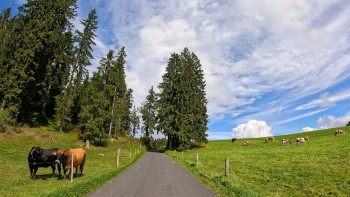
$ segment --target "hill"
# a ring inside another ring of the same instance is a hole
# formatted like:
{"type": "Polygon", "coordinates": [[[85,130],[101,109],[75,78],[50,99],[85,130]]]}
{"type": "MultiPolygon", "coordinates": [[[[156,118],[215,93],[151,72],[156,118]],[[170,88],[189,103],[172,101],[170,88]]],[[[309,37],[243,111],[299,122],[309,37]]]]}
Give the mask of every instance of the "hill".
{"type": "Polygon", "coordinates": [[[51,148],[56,147],[62,149],[83,147],[84,143],[78,139],[77,133],[59,133],[46,128],[16,128],[17,133],[13,132],[9,134],[3,133],[0,134],[0,196],[83,196],[95,190],[127,168],[132,164],[137,161],[140,156],[145,152],[143,148],[139,151],[139,140],[129,137],[123,137],[109,143],[108,147],[92,147],[87,150],[87,160],[84,169],[84,173],[82,177],[75,177],[73,183],[67,180],[58,180],[58,173],[56,168],[56,178],[50,178],[52,172],[51,168],[39,168],[37,174],[37,180],[33,181],[29,179],[30,172],[29,171],[27,157],[32,146],[39,146],[43,148],[51,148]],[[120,165],[117,169],[116,164],[117,149],[121,149],[120,161],[120,165]],[[45,137],[51,135],[52,139],[45,137]]]}
{"type": "Polygon", "coordinates": [[[231,140],[211,141],[201,148],[183,152],[168,151],[165,153],[174,159],[198,178],[220,196],[350,196],[350,138],[349,127],[336,128],[281,136],[276,136],[276,140],[268,143],[264,143],[264,138],[249,139],[252,144],[248,146],[242,146],[244,139],[240,139],[232,144],[231,140]],[[306,135],[311,139],[304,144],[282,145],[281,139],[286,138],[293,140],[298,137],[302,137],[306,135]],[[341,136],[334,136],[335,129],[344,129],[348,134],[341,136]],[[229,175],[225,177],[225,158],[229,158],[229,175]],[[198,152],[199,162],[196,164],[196,155],[198,152]]]}

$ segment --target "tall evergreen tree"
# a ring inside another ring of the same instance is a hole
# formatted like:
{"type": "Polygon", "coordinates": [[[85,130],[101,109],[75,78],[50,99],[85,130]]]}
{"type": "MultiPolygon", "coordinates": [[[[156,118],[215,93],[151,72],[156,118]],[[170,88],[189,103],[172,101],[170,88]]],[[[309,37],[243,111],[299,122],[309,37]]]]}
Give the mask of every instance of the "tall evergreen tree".
{"type": "Polygon", "coordinates": [[[20,119],[31,122],[46,121],[46,108],[49,101],[53,85],[59,85],[54,83],[54,71],[58,57],[64,56],[66,47],[60,47],[64,44],[73,45],[62,41],[71,40],[69,32],[71,27],[71,21],[75,16],[76,4],[76,0],[67,0],[59,2],[52,0],[29,0],[19,8],[20,12],[20,23],[22,30],[23,39],[21,43],[22,45],[15,53],[16,63],[22,64],[24,70],[26,74],[25,79],[25,85],[23,88],[21,100],[22,99],[20,119]]]}
{"type": "Polygon", "coordinates": [[[138,110],[134,106],[131,112],[130,119],[130,121],[131,133],[130,133],[134,138],[137,132],[140,128],[140,118],[138,114],[138,110]]]}
{"type": "Polygon", "coordinates": [[[14,55],[19,45],[18,39],[20,38],[19,34],[16,30],[18,27],[18,17],[11,17],[11,9],[9,8],[2,11],[0,15],[0,80],[0,118],[4,121],[10,124],[15,124],[19,112],[20,102],[21,104],[20,96],[22,88],[24,81],[21,76],[25,74],[23,72],[19,66],[14,64],[14,55]]]}
{"type": "Polygon", "coordinates": [[[207,142],[207,134],[206,134],[208,118],[206,105],[207,101],[205,97],[205,84],[203,71],[202,71],[200,62],[196,55],[185,48],[180,55],[176,54],[172,54],[167,64],[166,72],[163,76],[163,81],[159,86],[160,91],[158,105],[158,124],[157,128],[163,132],[168,138],[168,148],[171,149],[175,148],[184,149],[190,148],[207,142]]]}
{"type": "MultiPolygon", "coordinates": [[[[92,45],[94,45],[95,31],[97,28],[97,18],[96,11],[94,8],[88,15],[88,19],[80,21],[84,27],[84,32],[76,31],[77,35],[75,38],[77,45],[74,50],[74,56],[72,62],[66,82],[67,82],[60,94],[56,99],[56,117],[59,123],[59,131],[63,131],[64,127],[64,122],[67,120],[71,120],[71,114],[73,103],[80,103],[76,101],[80,99],[79,88],[84,78],[87,74],[86,66],[91,65],[90,60],[92,57],[92,45]]],[[[74,112],[79,113],[79,109],[74,112]]],[[[74,106],[77,107],[81,106],[74,106]]]]}
{"type": "Polygon", "coordinates": [[[121,135],[125,135],[127,131],[125,127],[126,124],[125,121],[129,115],[128,111],[129,107],[128,105],[129,105],[127,98],[127,88],[125,78],[126,78],[125,71],[125,61],[126,55],[124,46],[119,50],[118,54],[117,59],[115,62],[116,72],[115,76],[117,81],[115,83],[115,99],[113,104],[114,104],[114,113],[112,118],[114,131],[114,136],[121,135]]]}
{"type": "Polygon", "coordinates": [[[88,84],[82,97],[82,109],[79,115],[81,128],[84,132],[84,138],[95,142],[93,143],[96,145],[106,146],[107,144],[108,135],[106,133],[109,123],[110,116],[108,110],[109,106],[109,102],[104,90],[105,87],[104,80],[102,77],[101,72],[95,72],[93,76],[89,82],[85,82],[84,84],[88,84]]]}
{"type": "Polygon", "coordinates": [[[6,48],[6,62],[2,62],[6,70],[4,78],[8,81],[4,86],[2,105],[2,110],[11,109],[13,115],[13,119],[30,122],[45,121],[48,114],[53,111],[52,101],[55,94],[55,90],[59,89],[57,81],[61,75],[57,75],[57,69],[61,69],[58,65],[59,57],[65,57],[67,47],[61,47],[67,45],[73,44],[65,42],[70,39],[71,19],[75,17],[76,4],[76,0],[66,0],[58,2],[53,0],[29,0],[19,8],[19,13],[15,20],[11,20],[11,26],[8,22],[6,28],[9,36],[4,37],[6,48]]]}
{"type": "Polygon", "coordinates": [[[150,137],[153,133],[154,135],[154,131],[156,128],[156,109],[157,111],[156,104],[157,99],[156,97],[156,93],[154,92],[153,85],[149,91],[148,90],[148,94],[146,97],[146,101],[144,101],[141,107],[141,111],[140,109],[142,115],[143,125],[145,137],[150,137]]]}

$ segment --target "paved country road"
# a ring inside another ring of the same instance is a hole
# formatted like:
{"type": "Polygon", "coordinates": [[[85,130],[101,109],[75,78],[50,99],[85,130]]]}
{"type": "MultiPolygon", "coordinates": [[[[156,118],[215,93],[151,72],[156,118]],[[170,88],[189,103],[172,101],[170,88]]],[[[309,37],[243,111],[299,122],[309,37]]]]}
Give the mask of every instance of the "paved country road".
{"type": "Polygon", "coordinates": [[[101,188],[88,196],[91,197],[146,197],[211,197],[216,196],[213,192],[208,189],[188,172],[185,170],[174,161],[162,153],[151,152],[147,152],[135,165],[101,188]]]}

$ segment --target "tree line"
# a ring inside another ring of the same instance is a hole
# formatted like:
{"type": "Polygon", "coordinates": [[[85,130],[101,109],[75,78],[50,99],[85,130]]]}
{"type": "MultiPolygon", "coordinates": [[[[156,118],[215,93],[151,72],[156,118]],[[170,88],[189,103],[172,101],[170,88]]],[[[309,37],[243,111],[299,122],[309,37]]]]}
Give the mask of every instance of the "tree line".
{"type": "Polygon", "coordinates": [[[97,14],[95,9],[91,10],[86,19],[81,20],[82,30],[76,29],[72,23],[77,15],[77,0],[29,0],[18,8],[18,13],[13,15],[10,8],[4,9],[0,15],[0,124],[15,125],[19,123],[26,123],[32,125],[47,124],[53,119],[58,132],[67,131],[71,125],[78,125],[83,133],[82,138],[91,140],[96,145],[107,145],[108,139],[126,135],[135,136],[140,129],[145,139],[150,139],[155,132],[164,134],[167,138],[167,148],[172,149],[187,149],[207,142],[207,116],[204,75],[198,57],[186,48],[179,54],[173,52],[167,63],[166,73],[162,77],[163,81],[158,85],[158,93],[151,87],[145,100],[139,109],[135,107],[133,101],[133,90],[127,86],[125,70],[126,56],[125,47],[120,48],[118,52],[111,50],[100,61],[96,72],[89,76],[88,68],[91,64],[95,33],[98,26],[97,14]]]}

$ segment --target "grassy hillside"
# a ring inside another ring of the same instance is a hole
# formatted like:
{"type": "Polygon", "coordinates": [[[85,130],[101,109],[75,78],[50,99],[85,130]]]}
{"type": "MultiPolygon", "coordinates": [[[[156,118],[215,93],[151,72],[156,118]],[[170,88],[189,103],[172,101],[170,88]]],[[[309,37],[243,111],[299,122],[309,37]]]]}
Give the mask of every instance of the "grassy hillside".
{"type": "MultiPolygon", "coordinates": [[[[144,154],[144,148],[135,154],[135,149],[139,149],[139,140],[128,137],[123,138],[110,142],[109,146],[105,148],[92,146],[87,152],[87,160],[84,169],[84,173],[82,177],[78,176],[72,184],[69,180],[58,180],[57,177],[51,179],[52,168],[39,168],[37,174],[37,180],[33,181],[29,179],[30,174],[28,167],[27,156],[32,146],[39,146],[43,148],[50,148],[57,147],[61,149],[72,148],[77,148],[83,146],[83,142],[79,141],[76,133],[60,133],[51,131],[47,128],[21,128],[21,133],[4,134],[0,134],[0,196],[83,196],[93,191],[97,188],[103,185],[128,167],[144,154]],[[116,164],[117,149],[121,149],[120,165],[117,169],[116,164]],[[50,134],[54,139],[50,140],[41,137],[42,134],[50,134]],[[130,149],[132,156],[130,160],[130,149]]],[[[58,175],[57,168],[56,175],[58,175]]]]}
{"type": "Polygon", "coordinates": [[[183,152],[185,153],[170,151],[165,153],[173,158],[179,163],[186,168],[220,196],[350,196],[350,134],[348,126],[343,128],[348,133],[343,136],[334,136],[334,129],[321,130],[317,131],[276,137],[276,141],[265,143],[263,138],[251,139],[252,145],[246,146],[242,146],[244,138],[233,143],[229,140],[215,141],[211,141],[202,148],[183,152]],[[306,135],[310,136],[311,140],[304,144],[281,145],[281,138],[287,138],[293,140],[297,137],[301,137],[306,135]],[[225,165],[224,159],[228,157],[230,161],[229,170],[230,172],[228,177],[224,176],[225,165]],[[196,152],[199,156],[199,163],[196,165],[196,152]]]}

